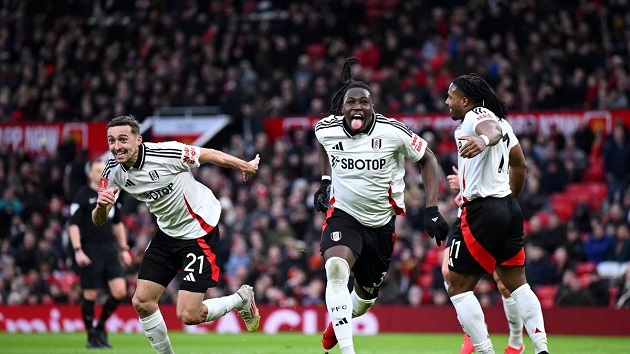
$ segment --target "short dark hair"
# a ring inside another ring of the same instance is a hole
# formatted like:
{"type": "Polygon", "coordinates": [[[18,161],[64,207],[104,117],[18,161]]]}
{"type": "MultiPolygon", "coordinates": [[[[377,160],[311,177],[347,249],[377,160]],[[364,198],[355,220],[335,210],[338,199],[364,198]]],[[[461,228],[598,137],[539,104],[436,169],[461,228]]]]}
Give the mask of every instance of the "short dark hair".
{"type": "Polygon", "coordinates": [[[474,73],[463,75],[456,78],[453,83],[465,96],[470,98],[473,102],[482,106],[490,110],[499,118],[505,118],[508,112],[505,104],[498,95],[482,77],[474,73]]]}
{"type": "Polygon", "coordinates": [[[328,113],[330,115],[341,115],[341,109],[343,101],[343,98],[348,90],[356,87],[361,88],[367,90],[371,95],[371,91],[368,85],[361,81],[354,80],[352,76],[351,66],[360,62],[359,58],[353,57],[346,59],[343,65],[341,77],[342,78],[343,86],[336,92],[331,101],[331,107],[328,113]]]}
{"type": "Polygon", "coordinates": [[[106,128],[109,129],[110,127],[123,126],[130,126],[132,134],[136,135],[140,135],[140,125],[136,118],[132,115],[125,115],[123,116],[119,116],[114,118],[107,124],[106,128]]]}

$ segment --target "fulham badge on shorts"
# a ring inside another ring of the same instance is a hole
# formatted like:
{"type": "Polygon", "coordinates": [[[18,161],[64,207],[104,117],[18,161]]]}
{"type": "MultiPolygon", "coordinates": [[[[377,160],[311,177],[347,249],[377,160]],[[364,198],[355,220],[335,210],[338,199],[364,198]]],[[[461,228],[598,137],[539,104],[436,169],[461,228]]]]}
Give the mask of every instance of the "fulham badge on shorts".
{"type": "Polygon", "coordinates": [[[153,170],[149,172],[149,175],[152,181],[154,181],[154,182],[159,180],[159,176],[156,170],[153,170]]]}
{"type": "Polygon", "coordinates": [[[342,232],[336,231],[330,233],[331,240],[336,242],[340,240],[342,236],[341,233],[342,232]]]}
{"type": "Polygon", "coordinates": [[[374,151],[380,150],[381,146],[381,139],[379,138],[376,138],[372,139],[372,147],[374,151]]]}

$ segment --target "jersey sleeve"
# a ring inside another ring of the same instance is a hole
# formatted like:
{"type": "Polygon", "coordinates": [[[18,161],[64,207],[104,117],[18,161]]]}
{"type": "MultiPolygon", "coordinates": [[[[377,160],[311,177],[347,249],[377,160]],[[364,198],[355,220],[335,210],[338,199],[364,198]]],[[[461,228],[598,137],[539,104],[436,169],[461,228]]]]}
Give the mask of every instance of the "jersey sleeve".
{"type": "Polygon", "coordinates": [[[493,120],[499,122],[499,120],[495,114],[491,111],[483,107],[478,107],[471,109],[468,114],[472,114],[474,119],[470,119],[472,127],[472,131],[474,131],[479,123],[489,120],[493,120]]]}
{"type": "Polygon", "coordinates": [[[425,140],[415,133],[411,131],[411,129],[405,125],[399,122],[399,125],[394,125],[393,129],[399,140],[401,144],[400,149],[403,155],[412,161],[416,162],[420,160],[424,155],[426,151],[428,143],[425,140]]]}
{"type": "Polygon", "coordinates": [[[188,145],[175,141],[169,141],[167,142],[157,143],[155,148],[152,148],[158,156],[162,155],[166,157],[177,156],[179,157],[177,159],[167,158],[163,159],[165,164],[173,165],[178,170],[188,170],[199,167],[200,163],[199,159],[201,154],[201,149],[196,146],[188,145]]]}
{"type": "Polygon", "coordinates": [[[320,144],[324,145],[325,132],[327,128],[333,127],[339,125],[335,116],[334,115],[330,115],[330,116],[323,118],[316,123],[315,128],[315,134],[316,138],[320,144]]]}

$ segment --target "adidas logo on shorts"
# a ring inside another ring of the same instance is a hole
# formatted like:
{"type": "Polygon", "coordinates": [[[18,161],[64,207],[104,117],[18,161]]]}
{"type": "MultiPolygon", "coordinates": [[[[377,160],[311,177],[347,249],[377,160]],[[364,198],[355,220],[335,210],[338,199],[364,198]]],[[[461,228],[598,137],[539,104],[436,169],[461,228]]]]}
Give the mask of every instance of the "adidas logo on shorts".
{"type": "Polygon", "coordinates": [[[196,282],[196,280],[194,276],[193,277],[193,273],[190,273],[186,275],[183,279],[185,281],[196,282]]]}

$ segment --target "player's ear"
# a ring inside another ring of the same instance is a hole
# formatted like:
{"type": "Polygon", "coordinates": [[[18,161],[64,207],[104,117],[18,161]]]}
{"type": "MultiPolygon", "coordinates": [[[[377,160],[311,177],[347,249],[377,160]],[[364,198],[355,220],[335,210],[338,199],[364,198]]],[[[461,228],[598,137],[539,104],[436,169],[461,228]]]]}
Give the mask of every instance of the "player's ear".
{"type": "Polygon", "coordinates": [[[141,134],[138,134],[137,139],[137,144],[138,146],[142,143],[143,139],[141,134]]]}

